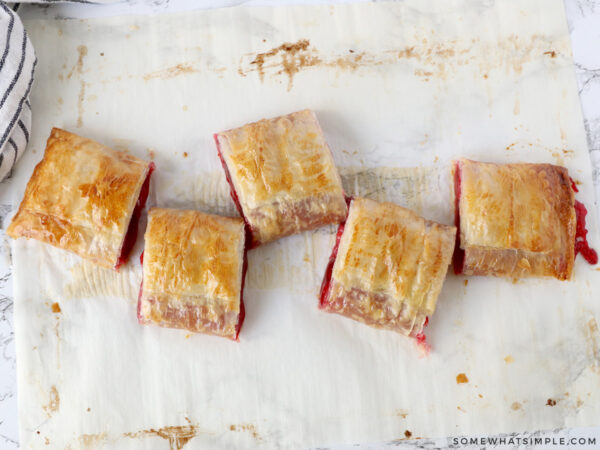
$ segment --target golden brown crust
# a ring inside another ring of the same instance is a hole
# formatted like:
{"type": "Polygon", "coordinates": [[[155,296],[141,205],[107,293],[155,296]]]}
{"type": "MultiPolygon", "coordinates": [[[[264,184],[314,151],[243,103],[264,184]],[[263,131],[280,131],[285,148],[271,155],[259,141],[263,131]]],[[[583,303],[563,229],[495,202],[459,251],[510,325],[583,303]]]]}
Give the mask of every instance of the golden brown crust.
{"type": "Polygon", "coordinates": [[[338,223],[344,220],[347,210],[340,178],[335,167],[334,162],[314,113],[306,110],[271,119],[264,120],[217,134],[216,138],[244,213],[251,227],[255,239],[261,243],[331,223],[338,223]]]}
{"type": "Polygon", "coordinates": [[[563,280],[570,278],[574,262],[574,251],[576,224],[574,204],[574,195],[567,170],[563,167],[546,164],[498,164],[477,162],[464,159],[459,161],[461,178],[461,197],[459,201],[461,238],[461,246],[465,251],[464,273],[468,275],[493,275],[513,278],[551,276],[563,280]]]}
{"type": "Polygon", "coordinates": [[[149,169],[149,163],[126,153],[113,150],[98,143],[54,127],[49,137],[44,157],[36,167],[29,181],[19,209],[7,231],[12,238],[22,237],[33,238],[79,255],[107,268],[115,268],[135,205],[149,169]]]}
{"type": "Polygon", "coordinates": [[[438,296],[452,256],[456,231],[455,227],[438,224],[424,219],[411,211],[391,203],[381,203],[362,198],[356,198],[352,201],[332,273],[332,286],[327,309],[337,312],[376,327],[391,329],[408,335],[420,333],[426,316],[433,314],[438,296]]]}
{"type": "Polygon", "coordinates": [[[143,287],[140,308],[140,318],[143,323],[154,323],[163,326],[180,328],[235,338],[237,321],[240,310],[241,289],[245,239],[244,223],[242,219],[214,216],[195,211],[153,208],[149,212],[148,226],[146,231],[143,270],[143,287]]]}

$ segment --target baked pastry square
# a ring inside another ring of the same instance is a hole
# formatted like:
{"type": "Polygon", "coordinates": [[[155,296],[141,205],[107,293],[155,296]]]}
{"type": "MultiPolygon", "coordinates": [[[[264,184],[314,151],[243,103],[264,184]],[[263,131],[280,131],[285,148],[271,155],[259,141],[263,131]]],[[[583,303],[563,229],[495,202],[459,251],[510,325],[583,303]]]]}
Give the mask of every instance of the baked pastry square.
{"type": "Polygon", "coordinates": [[[374,327],[388,329],[424,340],[423,328],[434,311],[439,294],[452,257],[456,233],[455,227],[443,225],[426,220],[410,210],[391,203],[382,203],[363,198],[355,198],[351,201],[347,221],[339,227],[336,243],[326,272],[321,291],[320,307],[326,311],[340,314],[374,327]]]}
{"type": "Polygon", "coordinates": [[[330,151],[313,111],[305,110],[287,115],[246,125],[242,127],[214,134],[215,141],[231,190],[232,197],[252,234],[252,247],[289,235],[316,228],[327,224],[340,223],[345,219],[347,212],[343,188],[330,151]]]}
{"type": "Polygon", "coordinates": [[[509,277],[516,279],[524,277],[553,277],[564,281],[571,277],[575,254],[576,217],[574,194],[568,172],[566,168],[548,164],[493,164],[462,159],[454,162],[455,199],[456,223],[459,230],[457,250],[455,257],[455,272],[470,275],[489,275],[509,277]]]}
{"type": "Polygon", "coordinates": [[[138,221],[148,195],[150,176],[154,167],[153,163],[141,160],[129,154],[113,150],[94,141],[54,127],[49,137],[43,159],[36,167],[28,183],[19,209],[7,230],[8,235],[14,238],[24,237],[33,238],[71,252],[90,260],[103,267],[118,269],[127,259],[128,255],[136,240],[138,221]]]}
{"type": "Polygon", "coordinates": [[[143,279],[138,306],[138,319],[141,324],[152,324],[227,337],[236,341],[244,319],[243,288],[246,268],[245,227],[242,219],[210,215],[195,211],[152,208],[149,212],[148,226],[145,235],[145,249],[143,255],[143,279]]]}

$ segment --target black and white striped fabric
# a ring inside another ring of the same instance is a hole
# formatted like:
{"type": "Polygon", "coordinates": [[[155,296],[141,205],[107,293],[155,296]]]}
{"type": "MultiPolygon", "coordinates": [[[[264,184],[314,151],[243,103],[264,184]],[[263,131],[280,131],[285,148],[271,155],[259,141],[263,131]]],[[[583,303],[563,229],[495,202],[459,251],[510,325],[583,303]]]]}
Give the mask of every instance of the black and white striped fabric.
{"type": "Polygon", "coordinates": [[[29,95],[33,82],[35,67],[37,62],[33,47],[18,16],[1,0],[0,1],[0,181],[11,174],[14,166],[24,151],[29,141],[31,122],[31,108],[29,102],[29,95]]]}

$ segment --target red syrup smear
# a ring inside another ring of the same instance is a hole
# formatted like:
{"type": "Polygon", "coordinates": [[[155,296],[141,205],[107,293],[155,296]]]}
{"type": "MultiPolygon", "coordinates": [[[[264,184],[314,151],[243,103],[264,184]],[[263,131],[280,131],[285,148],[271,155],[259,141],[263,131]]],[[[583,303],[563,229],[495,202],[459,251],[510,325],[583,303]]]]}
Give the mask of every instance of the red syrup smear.
{"type": "Polygon", "coordinates": [[[257,247],[261,244],[254,239],[251,227],[243,211],[236,191],[233,184],[230,172],[223,156],[217,134],[213,134],[213,135],[217,148],[218,155],[225,173],[226,179],[230,187],[230,195],[240,215],[244,219],[245,226],[247,249],[252,249],[257,247]]]}
{"type": "Polygon", "coordinates": [[[454,273],[458,275],[463,273],[465,252],[461,247],[460,235],[461,237],[460,224],[460,216],[459,203],[461,195],[461,167],[460,162],[455,162],[454,180],[455,202],[455,225],[457,229],[457,232],[453,257],[453,265],[454,273]]]}
{"type": "MultiPolygon", "coordinates": [[[[141,316],[141,304],[143,288],[143,269],[142,272],[142,280],[140,285],[139,296],[138,294],[137,313],[138,323],[143,324],[143,320],[141,316]]],[[[143,266],[144,253],[143,250],[140,256],[140,264],[143,266]]]]}
{"type": "MultiPolygon", "coordinates": [[[[574,206],[576,214],[576,223],[575,250],[575,256],[580,253],[589,264],[594,265],[598,263],[598,256],[596,251],[590,247],[587,239],[586,218],[588,211],[584,204],[576,200],[574,206]]],[[[579,192],[573,179],[570,177],[571,186],[574,192],[579,192]]]]}
{"type": "Polygon", "coordinates": [[[331,282],[333,267],[336,260],[340,242],[344,231],[345,226],[345,222],[340,224],[336,236],[336,241],[329,259],[321,286],[319,308],[324,309],[328,303],[331,286],[331,282]]]}
{"type": "Polygon", "coordinates": [[[577,189],[575,181],[571,178],[569,178],[571,183],[571,186],[574,192],[579,192],[578,187],[577,189]]]}
{"type": "Polygon", "coordinates": [[[155,168],[155,163],[150,162],[148,173],[140,191],[140,193],[133,212],[123,244],[119,258],[115,266],[115,270],[119,270],[120,267],[127,262],[130,253],[137,239],[138,227],[139,220],[141,216],[141,213],[146,203],[149,192],[149,188],[151,175],[155,168]]]}
{"type": "MultiPolygon", "coordinates": [[[[426,341],[426,337],[423,331],[422,331],[414,336],[417,343],[417,346],[421,349],[427,354],[430,352],[431,348],[430,343],[429,345],[426,341]]],[[[427,327],[429,320],[428,316],[427,315],[423,324],[423,328],[427,327]]]]}
{"type": "Polygon", "coordinates": [[[598,255],[596,251],[590,247],[587,238],[586,220],[587,210],[583,203],[576,200],[574,205],[576,213],[577,221],[575,243],[575,256],[580,253],[589,264],[594,265],[598,263],[598,255]]]}
{"type": "Polygon", "coordinates": [[[244,252],[242,272],[242,277],[240,295],[240,311],[238,317],[238,322],[236,325],[236,330],[235,341],[239,342],[239,334],[241,330],[245,317],[245,306],[243,298],[244,289],[246,273],[248,264],[247,261],[247,254],[248,246],[246,245],[244,252]]]}

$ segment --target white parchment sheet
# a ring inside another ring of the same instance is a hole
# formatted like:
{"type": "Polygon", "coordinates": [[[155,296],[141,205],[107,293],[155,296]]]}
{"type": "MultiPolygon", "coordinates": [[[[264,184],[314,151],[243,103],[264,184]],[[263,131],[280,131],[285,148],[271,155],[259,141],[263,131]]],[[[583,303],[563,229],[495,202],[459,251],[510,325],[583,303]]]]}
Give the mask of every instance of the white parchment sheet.
{"type": "MultiPolygon", "coordinates": [[[[598,424],[600,410],[599,272],[578,257],[573,281],[447,277],[427,333],[433,352],[424,358],[410,339],[319,311],[317,295],[333,241],[333,227],[283,239],[250,252],[246,294],[247,317],[238,342],[137,324],[136,307],[141,271],[138,259],[144,241],[139,237],[134,258],[119,274],[96,267],[62,251],[23,239],[13,244],[16,332],[21,441],[24,448],[252,448],[296,448],[403,438],[407,429],[416,437],[502,432],[598,424]]],[[[236,214],[212,139],[212,132],[309,107],[317,113],[349,193],[396,201],[438,221],[453,221],[447,169],[451,159],[462,156],[497,162],[551,162],[567,165],[580,190],[578,198],[593,209],[593,186],[562,1],[408,0],[402,3],[272,8],[236,8],[179,14],[88,20],[27,21],[26,25],[40,60],[32,99],[34,123],[30,149],[16,171],[19,200],[52,126],[59,126],[156,162],[150,205],[193,208],[226,214],[236,214]]],[[[588,215],[592,244],[599,245],[595,214],[588,215]]]]}

